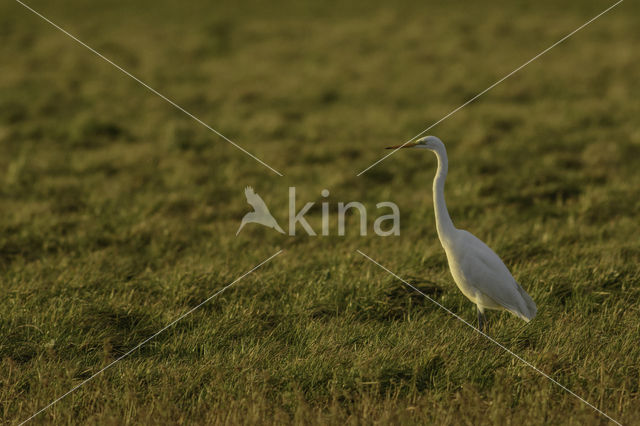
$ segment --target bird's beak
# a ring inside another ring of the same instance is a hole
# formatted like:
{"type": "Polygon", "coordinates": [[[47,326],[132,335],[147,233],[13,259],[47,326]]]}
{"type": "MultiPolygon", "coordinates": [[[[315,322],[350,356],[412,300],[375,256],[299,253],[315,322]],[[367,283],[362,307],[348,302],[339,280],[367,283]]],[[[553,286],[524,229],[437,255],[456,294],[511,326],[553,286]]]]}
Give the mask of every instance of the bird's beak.
{"type": "Polygon", "coordinates": [[[391,149],[408,148],[415,147],[420,142],[416,141],[412,141],[404,144],[386,147],[385,149],[391,149]]]}

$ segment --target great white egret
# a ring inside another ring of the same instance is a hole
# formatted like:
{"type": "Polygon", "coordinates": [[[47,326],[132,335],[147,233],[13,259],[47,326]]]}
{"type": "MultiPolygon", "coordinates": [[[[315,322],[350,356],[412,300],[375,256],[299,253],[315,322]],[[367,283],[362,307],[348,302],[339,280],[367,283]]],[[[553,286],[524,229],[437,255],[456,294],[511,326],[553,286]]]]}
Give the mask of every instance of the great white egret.
{"type": "Polygon", "coordinates": [[[447,209],[444,196],[444,187],[448,169],[448,160],[445,146],[438,137],[428,136],[415,141],[401,145],[389,147],[386,149],[411,148],[424,148],[434,152],[438,163],[436,176],[433,182],[433,197],[437,232],[441,243],[445,251],[452,276],[459,289],[469,300],[476,304],[478,313],[478,328],[483,330],[486,321],[484,311],[488,309],[506,310],[528,322],[535,317],[537,310],[535,302],[516,281],[498,255],[482,241],[467,231],[455,228],[447,209]]]}
{"type": "Polygon", "coordinates": [[[284,234],[285,233],[278,224],[275,219],[271,214],[265,203],[259,195],[254,191],[252,187],[249,186],[245,188],[245,194],[247,201],[255,210],[246,214],[245,214],[237,231],[236,236],[237,236],[246,223],[258,223],[268,227],[273,228],[279,232],[284,234]]]}

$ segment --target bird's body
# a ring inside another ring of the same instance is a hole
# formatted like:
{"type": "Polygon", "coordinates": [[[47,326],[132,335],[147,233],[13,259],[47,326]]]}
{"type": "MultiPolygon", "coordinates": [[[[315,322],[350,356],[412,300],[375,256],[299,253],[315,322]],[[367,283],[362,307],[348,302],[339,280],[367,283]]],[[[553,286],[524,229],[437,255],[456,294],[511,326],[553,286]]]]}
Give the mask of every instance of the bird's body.
{"type": "Polygon", "coordinates": [[[252,187],[245,187],[245,194],[247,201],[255,210],[246,214],[245,214],[236,234],[237,236],[246,223],[258,223],[278,231],[279,232],[284,234],[284,232],[271,214],[268,208],[260,196],[254,191],[252,187]]]}
{"type": "Polygon", "coordinates": [[[532,299],[515,280],[500,258],[483,242],[469,232],[462,230],[456,230],[458,235],[448,246],[444,246],[452,275],[458,287],[467,298],[476,304],[481,315],[488,309],[506,310],[528,322],[535,316],[537,308],[532,299]]]}
{"type": "Polygon", "coordinates": [[[536,316],[537,308],[533,300],[517,282],[497,254],[482,241],[467,231],[455,228],[448,212],[444,197],[444,185],[448,170],[448,159],[444,144],[436,137],[428,136],[410,144],[406,144],[400,147],[416,147],[429,149],[435,153],[438,160],[438,168],[433,184],[433,193],[437,232],[441,243],[445,251],[451,273],[456,284],[463,294],[477,306],[479,327],[483,328],[485,320],[484,311],[488,309],[506,310],[528,322],[536,316]]]}

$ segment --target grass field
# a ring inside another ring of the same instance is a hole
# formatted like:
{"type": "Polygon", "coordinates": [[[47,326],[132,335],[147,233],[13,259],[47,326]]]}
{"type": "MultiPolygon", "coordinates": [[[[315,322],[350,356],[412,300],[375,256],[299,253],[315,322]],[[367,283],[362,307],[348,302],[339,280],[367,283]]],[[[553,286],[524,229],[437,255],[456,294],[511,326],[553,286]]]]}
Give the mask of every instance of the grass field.
{"type": "MultiPolygon", "coordinates": [[[[284,174],[277,176],[12,0],[0,3],[0,418],[7,424],[18,424],[282,248],[283,253],[32,420],[36,424],[427,424],[607,424],[607,419],[389,275],[356,252],[363,251],[465,319],[475,324],[476,309],[455,287],[435,231],[431,188],[436,162],[428,151],[400,151],[359,177],[355,175],[387,152],[381,148],[405,141],[609,6],[606,1],[497,1],[475,5],[458,2],[271,2],[100,2],[31,0],[27,3],[284,174]],[[298,205],[317,203],[306,217],[319,233],[323,188],[331,191],[331,232],[330,236],[284,235],[252,223],[234,236],[248,207],[242,190],[252,185],[286,229],[289,185],[297,188],[298,205]],[[401,236],[380,238],[371,232],[379,201],[394,201],[401,210],[401,236]],[[340,202],[361,201],[369,210],[369,236],[359,236],[357,217],[349,216],[346,236],[337,236],[335,206],[340,202]]],[[[628,0],[430,131],[447,143],[450,165],[446,196],[453,222],[489,243],[538,305],[538,315],[529,325],[507,313],[488,313],[488,334],[621,423],[640,424],[640,114],[639,5],[628,0]]]]}

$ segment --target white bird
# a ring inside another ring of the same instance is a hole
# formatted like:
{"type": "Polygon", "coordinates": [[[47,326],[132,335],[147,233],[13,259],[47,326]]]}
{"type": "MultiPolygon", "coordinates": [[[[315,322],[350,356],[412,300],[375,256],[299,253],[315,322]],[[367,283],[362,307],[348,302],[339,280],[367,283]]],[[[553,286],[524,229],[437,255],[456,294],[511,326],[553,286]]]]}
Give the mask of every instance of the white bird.
{"type": "Polygon", "coordinates": [[[252,187],[249,186],[245,188],[245,194],[247,201],[255,210],[244,215],[240,226],[237,231],[236,236],[237,236],[246,223],[257,223],[274,229],[281,233],[285,233],[278,224],[275,219],[271,214],[265,203],[259,195],[255,193],[252,187]]]}
{"type": "Polygon", "coordinates": [[[441,243],[445,251],[452,276],[459,289],[470,301],[476,304],[478,313],[478,328],[483,331],[486,320],[484,309],[506,310],[528,322],[535,317],[537,310],[535,302],[516,281],[498,255],[482,241],[467,231],[455,228],[447,209],[444,196],[444,187],[448,169],[448,160],[445,146],[438,137],[428,136],[415,141],[401,145],[389,147],[386,149],[409,148],[424,148],[434,152],[438,160],[437,172],[433,182],[433,197],[437,232],[441,243]]]}

